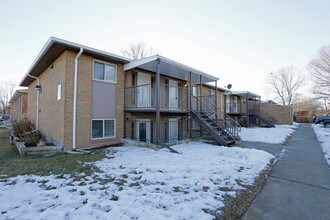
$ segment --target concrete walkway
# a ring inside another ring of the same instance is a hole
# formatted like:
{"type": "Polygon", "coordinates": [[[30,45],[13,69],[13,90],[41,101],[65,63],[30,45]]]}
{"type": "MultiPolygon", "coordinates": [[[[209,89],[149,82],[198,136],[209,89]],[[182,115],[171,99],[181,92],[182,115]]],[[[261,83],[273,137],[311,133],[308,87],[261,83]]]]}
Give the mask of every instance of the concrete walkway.
{"type": "Polygon", "coordinates": [[[292,220],[297,219],[301,220],[310,219],[315,220],[320,219],[330,219],[330,170],[327,164],[320,146],[317,140],[313,130],[310,125],[301,125],[296,131],[292,138],[284,149],[280,156],[280,160],[276,163],[271,172],[270,176],[261,190],[254,200],[243,218],[251,220],[265,219],[270,220],[288,219],[292,220]]]}

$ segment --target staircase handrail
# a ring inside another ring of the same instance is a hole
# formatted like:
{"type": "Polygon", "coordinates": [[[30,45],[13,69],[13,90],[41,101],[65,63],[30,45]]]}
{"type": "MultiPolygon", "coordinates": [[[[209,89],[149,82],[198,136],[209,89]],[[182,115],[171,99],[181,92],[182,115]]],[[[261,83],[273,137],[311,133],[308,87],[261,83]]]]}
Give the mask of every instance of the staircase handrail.
{"type": "Polygon", "coordinates": [[[237,135],[241,130],[241,125],[236,121],[228,115],[223,111],[216,106],[206,98],[205,97],[201,97],[203,98],[202,104],[204,100],[209,104],[211,105],[214,110],[215,108],[215,110],[217,114],[218,115],[223,115],[224,117],[224,121],[228,120],[230,122],[229,125],[236,128],[237,130],[237,135]],[[219,113],[220,111],[220,114],[219,113]]]}
{"type": "MultiPolygon", "coordinates": [[[[235,139],[238,135],[238,131],[239,133],[241,128],[239,124],[239,126],[234,126],[231,124],[232,122],[236,125],[238,125],[238,123],[231,118],[225,114],[223,115],[230,120],[231,119],[232,121],[229,122],[225,119],[223,119],[223,122],[226,124],[223,126],[220,124],[215,120],[211,118],[215,124],[216,124],[221,128],[230,136],[235,139]]],[[[219,119],[222,118],[218,115],[218,111],[214,111],[216,110],[214,104],[212,107],[214,108],[211,108],[204,103],[202,99],[202,102],[199,102],[199,98],[194,96],[194,97],[198,103],[202,103],[202,110],[198,110],[204,112],[210,112],[216,116],[216,120],[218,117],[219,119]]],[[[211,103],[206,99],[207,102],[211,103]]]]}

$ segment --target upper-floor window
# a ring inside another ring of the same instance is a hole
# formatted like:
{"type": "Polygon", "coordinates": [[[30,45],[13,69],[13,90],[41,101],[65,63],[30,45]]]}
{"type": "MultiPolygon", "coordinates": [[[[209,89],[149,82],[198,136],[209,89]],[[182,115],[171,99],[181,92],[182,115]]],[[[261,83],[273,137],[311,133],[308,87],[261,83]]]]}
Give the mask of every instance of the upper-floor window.
{"type": "Polygon", "coordinates": [[[116,83],[116,80],[117,70],[115,65],[103,62],[98,61],[94,61],[93,75],[93,79],[96,80],[100,80],[109,82],[116,83]]]}

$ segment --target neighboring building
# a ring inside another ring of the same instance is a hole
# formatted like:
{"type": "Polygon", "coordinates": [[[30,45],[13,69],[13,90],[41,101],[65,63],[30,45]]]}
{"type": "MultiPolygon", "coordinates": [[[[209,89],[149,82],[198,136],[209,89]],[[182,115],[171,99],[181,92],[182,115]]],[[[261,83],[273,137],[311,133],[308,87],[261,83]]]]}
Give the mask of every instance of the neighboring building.
{"type": "Polygon", "coordinates": [[[266,102],[262,102],[260,105],[260,115],[265,118],[270,117],[274,119],[275,123],[280,125],[283,124],[287,124],[292,125],[293,123],[293,117],[292,106],[274,104],[266,102]]]}
{"type": "Polygon", "coordinates": [[[11,120],[17,120],[27,116],[28,96],[28,90],[26,89],[22,90],[16,90],[14,94],[11,98],[9,102],[11,107],[10,116],[11,116],[11,120]]]}
{"type": "MultiPolygon", "coordinates": [[[[44,132],[55,144],[64,146],[65,149],[94,147],[121,143],[122,139],[136,140],[140,142],[152,143],[158,146],[168,143],[174,143],[180,140],[193,137],[193,120],[197,121],[220,144],[226,145],[234,142],[239,129],[230,123],[226,123],[228,117],[216,113],[216,109],[210,107],[203,97],[194,94],[194,86],[210,82],[216,82],[218,78],[158,55],[134,61],[109,53],[60,39],[51,37],[42,50],[19,85],[28,87],[28,117],[35,121],[38,128],[44,132]],[[223,124],[216,123],[221,117],[223,124]]],[[[212,99],[213,106],[217,106],[217,99],[212,99]]]]}
{"type": "Polygon", "coordinates": [[[294,112],[294,121],[300,123],[312,123],[313,121],[313,114],[309,111],[296,111],[298,112],[294,112]]]}
{"type": "Polygon", "coordinates": [[[243,126],[247,127],[259,125],[269,127],[274,127],[275,123],[274,118],[270,115],[261,115],[260,106],[261,101],[260,100],[260,96],[254,93],[247,91],[227,91],[225,94],[225,111],[228,115],[239,123],[243,126]]]}

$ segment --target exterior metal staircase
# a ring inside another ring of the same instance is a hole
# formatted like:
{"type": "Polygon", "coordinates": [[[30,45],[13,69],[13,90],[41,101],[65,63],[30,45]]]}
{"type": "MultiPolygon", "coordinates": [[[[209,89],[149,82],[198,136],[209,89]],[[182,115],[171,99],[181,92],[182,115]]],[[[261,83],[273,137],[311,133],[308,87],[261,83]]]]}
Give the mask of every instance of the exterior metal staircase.
{"type": "Polygon", "coordinates": [[[195,121],[197,121],[202,128],[206,131],[216,140],[219,145],[227,146],[231,144],[234,144],[236,139],[238,138],[238,134],[241,130],[241,126],[234,120],[219,109],[212,103],[208,101],[205,97],[193,97],[199,107],[195,109],[191,109],[191,115],[195,121]]]}

